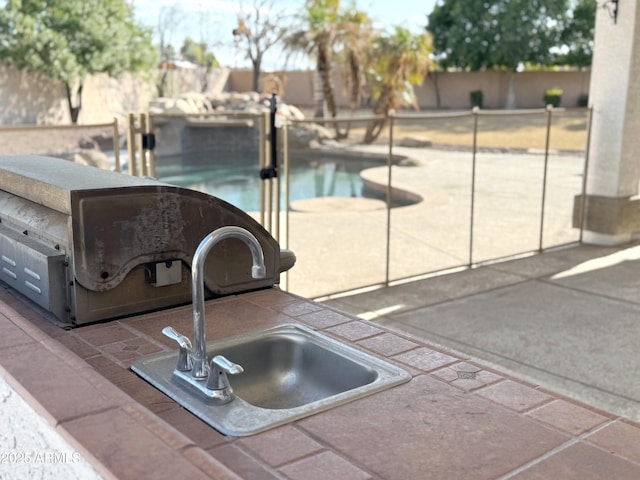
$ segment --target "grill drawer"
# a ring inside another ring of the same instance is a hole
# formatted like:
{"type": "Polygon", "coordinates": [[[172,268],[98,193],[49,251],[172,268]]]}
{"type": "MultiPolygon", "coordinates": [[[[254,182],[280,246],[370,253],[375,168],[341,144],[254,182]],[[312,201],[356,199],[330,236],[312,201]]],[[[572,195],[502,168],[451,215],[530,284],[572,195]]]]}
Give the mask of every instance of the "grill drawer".
{"type": "Polygon", "coordinates": [[[69,317],[66,288],[65,255],[56,250],[43,245],[25,235],[20,234],[0,224],[0,279],[24,295],[43,308],[54,313],[57,317],[62,319],[69,317]]]}

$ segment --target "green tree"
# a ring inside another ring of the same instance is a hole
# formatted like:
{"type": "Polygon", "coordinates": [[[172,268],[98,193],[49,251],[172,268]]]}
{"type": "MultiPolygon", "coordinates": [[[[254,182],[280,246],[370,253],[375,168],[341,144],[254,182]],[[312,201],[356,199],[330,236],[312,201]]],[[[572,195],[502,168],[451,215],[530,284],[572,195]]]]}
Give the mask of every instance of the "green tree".
{"type": "Polygon", "coordinates": [[[181,54],[184,59],[198,65],[200,68],[199,72],[201,92],[206,92],[208,88],[208,78],[212,68],[219,67],[219,62],[213,53],[209,49],[205,42],[197,42],[189,37],[186,37],[180,51],[181,54]]]}
{"type": "Polygon", "coordinates": [[[432,43],[431,36],[426,32],[419,34],[414,34],[405,28],[396,25],[394,32],[390,35],[380,35],[374,42],[372,55],[375,59],[373,75],[374,80],[373,91],[376,102],[373,113],[377,115],[384,115],[385,118],[369,123],[365,134],[364,143],[372,143],[377,138],[386,124],[386,116],[389,110],[396,109],[404,105],[414,103],[413,85],[421,84],[424,80],[431,64],[430,56],[432,49],[432,43]]]}
{"type": "Polygon", "coordinates": [[[191,37],[186,37],[181,48],[180,53],[184,59],[202,67],[209,68],[219,67],[219,62],[213,53],[209,51],[207,44],[203,42],[195,42],[191,37]]]}
{"type": "Polygon", "coordinates": [[[156,66],[157,56],[151,41],[151,31],[135,24],[132,7],[124,0],[9,0],[0,11],[0,59],[20,69],[41,73],[64,84],[67,94],[70,116],[73,123],[77,123],[82,106],[82,91],[86,75],[101,73],[116,76],[123,73],[148,70],[156,66]],[[74,87],[76,99],[75,105],[73,99],[74,87]]]}
{"type": "Polygon", "coordinates": [[[475,71],[484,68],[497,68],[515,71],[520,63],[547,64],[551,63],[553,57],[552,48],[559,44],[560,35],[569,9],[569,0],[497,0],[489,1],[445,0],[437,4],[429,16],[427,28],[434,38],[434,54],[443,68],[454,67],[475,71]]]}
{"type": "Polygon", "coordinates": [[[454,67],[475,71],[485,68],[503,69],[511,72],[507,97],[507,108],[512,108],[515,102],[514,81],[514,74],[520,64],[552,64],[554,55],[553,50],[559,43],[561,33],[568,12],[569,0],[499,0],[487,1],[445,0],[436,6],[428,18],[427,28],[434,37],[434,55],[443,68],[454,67]]]}
{"type": "Polygon", "coordinates": [[[572,10],[560,37],[561,44],[559,48],[560,52],[556,58],[555,63],[561,65],[568,65],[582,68],[591,66],[594,45],[595,23],[595,18],[597,5],[594,0],[577,0],[577,2],[572,10]]]}

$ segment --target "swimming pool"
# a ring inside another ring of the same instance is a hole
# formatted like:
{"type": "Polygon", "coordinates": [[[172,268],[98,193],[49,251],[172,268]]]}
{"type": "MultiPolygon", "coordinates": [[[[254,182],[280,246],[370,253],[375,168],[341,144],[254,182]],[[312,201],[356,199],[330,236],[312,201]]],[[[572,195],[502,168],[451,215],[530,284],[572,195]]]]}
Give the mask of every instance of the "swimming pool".
{"type": "MultiPolygon", "coordinates": [[[[189,164],[184,164],[180,158],[168,158],[156,159],[156,176],[163,182],[200,191],[222,199],[245,211],[259,211],[260,182],[257,158],[236,158],[218,153],[213,157],[205,160],[191,158],[189,164]]],[[[320,197],[363,197],[363,191],[360,173],[363,169],[384,164],[385,160],[356,157],[342,157],[307,155],[297,155],[290,158],[289,192],[290,201],[320,197]]],[[[285,172],[280,171],[282,182],[285,172]]],[[[282,200],[284,203],[284,187],[282,200]]]]}

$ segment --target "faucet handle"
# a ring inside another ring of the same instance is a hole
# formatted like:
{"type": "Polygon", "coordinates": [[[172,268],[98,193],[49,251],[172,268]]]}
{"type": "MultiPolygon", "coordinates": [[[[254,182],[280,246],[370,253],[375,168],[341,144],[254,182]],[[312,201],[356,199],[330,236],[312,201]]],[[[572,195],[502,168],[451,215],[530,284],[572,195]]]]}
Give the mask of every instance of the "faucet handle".
{"type": "Polygon", "coordinates": [[[235,375],[244,372],[243,367],[230,361],[225,357],[221,355],[216,355],[212,360],[212,367],[215,365],[226,372],[226,373],[235,375]]]}
{"type": "Polygon", "coordinates": [[[211,361],[211,369],[207,381],[206,388],[212,390],[231,389],[230,385],[228,381],[227,374],[235,375],[244,372],[243,367],[230,361],[225,357],[221,355],[216,355],[211,361]]]}
{"type": "Polygon", "coordinates": [[[169,326],[162,329],[162,333],[166,336],[176,341],[179,346],[179,351],[176,370],[181,371],[188,371],[192,370],[192,345],[189,338],[179,333],[172,327],[169,326]]]}

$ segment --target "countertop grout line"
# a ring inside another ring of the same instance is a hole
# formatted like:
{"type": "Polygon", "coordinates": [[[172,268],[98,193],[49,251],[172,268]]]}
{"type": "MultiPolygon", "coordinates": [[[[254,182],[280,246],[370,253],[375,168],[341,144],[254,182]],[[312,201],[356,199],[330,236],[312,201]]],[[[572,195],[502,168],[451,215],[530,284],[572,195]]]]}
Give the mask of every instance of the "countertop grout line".
{"type": "Polygon", "coordinates": [[[279,471],[281,468],[294,463],[316,455],[321,452],[326,451],[326,448],[309,453],[277,465],[272,465],[255,451],[241,442],[242,437],[237,437],[228,444],[237,448],[258,463],[264,468],[278,477],[285,479],[279,471]]]}
{"type": "MultiPolygon", "coordinates": [[[[157,340],[135,327],[123,322],[119,322],[120,327],[121,326],[138,337],[149,342],[150,343],[161,348],[166,351],[171,349],[167,345],[157,340]]],[[[97,349],[98,347],[93,346],[97,349]]]]}
{"type": "Polygon", "coordinates": [[[232,438],[228,442],[206,449],[199,447],[208,455],[236,475],[240,476],[234,469],[221,460],[219,460],[213,455],[216,449],[229,447],[234,448],[246,455],[262,468],[278,479],[283,480],[289,480],[277,471],[281,466],[276,467],[263,460],[261,456],[249,448],[243,445],[240,441],[243,437],[229,437],[232,438]]]}
{"type": "MultiPolygon", "coordinates": [[[[299,423],[295,423],[294,428],[324,447],[326,451],[330,451],[360,470],[367,473],[374,480],[384,480],[379,475],[371,471],[355,460],[346,455],[342,452],[338,451],[326,441],[312,432],[299,423]]],[[[303,459],[301,458],[286,463],[278,468],[287,465],[292,464],[303,459]]],[[[309,458],[320,453],[315,451],[314,453],[306,455],[304,458],[309,458]]]]}
{"type": "Polygon", "coordinates": [[[55,428],[61,427],[64,428],[65,424],[73,422],[79,419],[93,416],[102,414],[111,411],[119,410],[123,410],[123,405],[118,404],[116,405],[112,405],[102,408],[73,416],[65,418],[60,421],[56,419],[56,424],[52,426],[55,428]]]}
{"type": "Polygon", "coordinates": [[[565,442],[530,461],[511,471],[497,478],[496,480],[508,480],[525,471],[532,467],[534,467],[544,461],[576,444],[581,443],[589,436],[609,426],[618,420],[614,419],[600,425],[591,430],[576,436],[571,436],[571,438],[565,442]]]}

